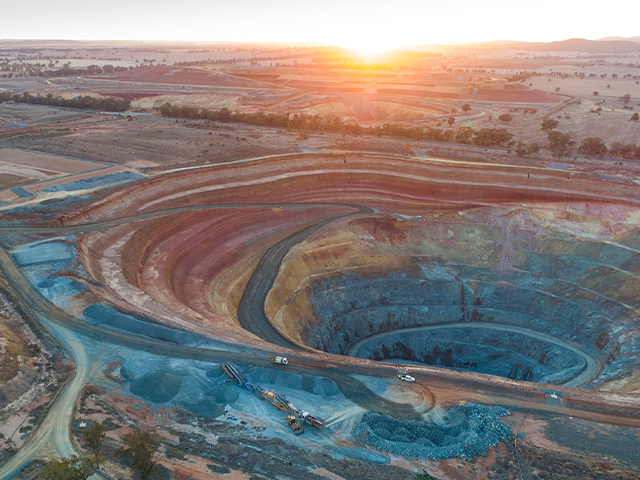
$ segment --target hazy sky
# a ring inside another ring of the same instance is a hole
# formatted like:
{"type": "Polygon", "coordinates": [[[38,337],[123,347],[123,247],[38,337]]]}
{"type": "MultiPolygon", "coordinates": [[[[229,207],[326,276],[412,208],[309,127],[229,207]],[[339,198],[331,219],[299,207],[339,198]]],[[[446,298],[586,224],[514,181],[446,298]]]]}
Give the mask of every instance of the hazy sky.
{"type": "Polygon", "coordinates": [[[14,0],[3,3],[1,11],[0,38],[21,39],[31,38],[232,41],[306,41],[343,46],[375,49],[408,45],[504,40],[543,41],[560,40],[575,37],[595,39],[607,36],[640,36],[640,25],[637,21],[640,10],[637,0],[539,0],[526,2],[517,0],[339,0],[200,0],[14,0]]]}

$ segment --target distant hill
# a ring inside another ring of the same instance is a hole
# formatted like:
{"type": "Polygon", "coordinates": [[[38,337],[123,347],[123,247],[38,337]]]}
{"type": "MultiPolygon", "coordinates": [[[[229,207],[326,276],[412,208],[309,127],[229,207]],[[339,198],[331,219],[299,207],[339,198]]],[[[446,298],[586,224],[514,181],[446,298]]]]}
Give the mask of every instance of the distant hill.
{"type": "Polygon", "coordinates": [[[499,41],[491,41],[471,44],[438,46],[438,48],[445,49],[455,49],[461,47],[476,49],[494,49],[529,51],[546,51],[550,52],[567,51],[590,53],[629,53],[640,52],[640,36],[627,39],[610,39],[590,40],[578,38],[545,43],[541,42],[499,41]]]}
{"type": "Polygon", "coordinates": [[[546,43],[547,44],[535,44],[535,47],[528,50],[549,51],[573,51],[589,53],[617,53],[640,52],[640,43],[624,40],[598,41],[575,38],[562,41],[546,43]]]}
{"type": "Polygon", "coordinates": [[[607,37],[600,39],[597,40],[599,41],[615,41],[613,40],[622,41],[627,41],[636,42],[640,43],[640,36],[635,36],[633,37],[627,37],[629,38],[621,37],[607,37]]]}
{"type": "Polygon", "coordinates": [[[546,43],[519,42],[515,41],[502,41],[488,42],[473,44],[468,46],[474,48],[483,48],[504,49],[526,51],[569,51],[589,53],[627,53],[640,52],[640,42],[625,40],[590,40],[575,38],[566,40],[546,43]]]}
{"type": "Polygon", "coordinates": [[[0,45],[16,46],[49,45],[82,45],[83,42],[74,40],[54,39],[47,40],[43,39],[34,40],[24,39],[0,39],[0,45]]]}

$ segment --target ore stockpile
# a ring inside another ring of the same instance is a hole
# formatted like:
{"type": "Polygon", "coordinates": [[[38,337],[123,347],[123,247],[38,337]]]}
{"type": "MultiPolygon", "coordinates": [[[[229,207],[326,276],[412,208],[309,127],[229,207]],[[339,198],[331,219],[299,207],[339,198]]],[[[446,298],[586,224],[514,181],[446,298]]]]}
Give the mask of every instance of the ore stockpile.
{"type": "Polygon", "coordinates": [[[512,429],[500,420],[501,416],[509,415],[509,411],[500,407],[488,407],[475,404],[467,404],[460,406],[452,406],[446,412],[445,416],[440,423],[431,422],[399,421],[379,414],[367,413],[356,427],[354,434],[359,441],[376,449],[406,457],[411,457],[438,460],[446,458],[457,457],[469,460],[474,457],[486,455],[488,448],[497,445],[499,441],[506,442],[512,438],[512,429]]]}

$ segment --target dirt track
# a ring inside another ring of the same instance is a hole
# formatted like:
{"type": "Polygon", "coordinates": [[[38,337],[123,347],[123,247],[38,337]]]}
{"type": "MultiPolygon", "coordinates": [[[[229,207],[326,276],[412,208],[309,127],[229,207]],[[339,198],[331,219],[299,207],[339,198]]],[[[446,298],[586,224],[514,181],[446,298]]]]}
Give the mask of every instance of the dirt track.
{"type": "MultiPolygon", "coordinates": [[[[265,299],[278,273],[282,260],[292,247],[323,227],[336,220],[352,215],[348,213],[329,217],[320,221],[311,226],[292,235],[272,247],[264,254],[246,286],[238,308],[238,318],[242,327],[266,341],[281,346],[294,349],[299,348],[284,338],[271,325],[264,312],[265,299]]],[[[358,209],[356,213],[373,212],[367,207],[352,206],[358,209]]]]}

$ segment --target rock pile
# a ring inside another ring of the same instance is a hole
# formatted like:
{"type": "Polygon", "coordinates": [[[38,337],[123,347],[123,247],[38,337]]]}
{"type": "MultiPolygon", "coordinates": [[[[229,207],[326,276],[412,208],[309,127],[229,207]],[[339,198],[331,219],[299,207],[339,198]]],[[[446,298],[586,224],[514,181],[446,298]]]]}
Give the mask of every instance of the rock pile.
{"type": "Polygon", "coordinates": [[[500,441],[508,441],[512,436],[511,428],[501,421],[501,417],[511,413],[502,407],[488,407],[475,404],[451,407],[447,412],[447,419],[441,424],[412,421],[399,421],[386,416],[373,413],[366,413],[354,431],[357,441],[383,451],[407,457],[437,460],[446,458],[457,457],[467,460],[477,456],[485,455],[490,446],[495,446],[500,441]]]}

